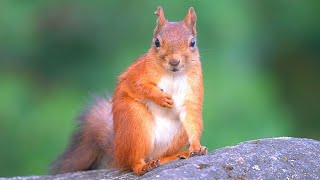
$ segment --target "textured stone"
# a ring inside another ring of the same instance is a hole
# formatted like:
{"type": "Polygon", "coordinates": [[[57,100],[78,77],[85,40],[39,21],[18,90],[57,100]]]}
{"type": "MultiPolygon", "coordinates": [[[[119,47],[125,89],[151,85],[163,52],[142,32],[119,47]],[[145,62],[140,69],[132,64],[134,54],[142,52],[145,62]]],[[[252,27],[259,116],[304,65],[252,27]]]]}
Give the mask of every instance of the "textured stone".
{"type": "Polygon", "coordinates": [[[320,142],[315,140],[296,138],[284,138],[275,138],[255,140],[241,143],[237,145],[219,149],[209,153],[205,156],[201,156],[183,160],[176,161],[159,167],[147,173],[143,176],[139,177],[129,172],[120,172],[116,170],[102,170],[82,172],[70,173],[53,176],[43,176],[15,177],[10,179],[22,180],[37,179],[59,179],[64,180],[75,179],[79,180],[84,179],[320,179],[320,142]]]}

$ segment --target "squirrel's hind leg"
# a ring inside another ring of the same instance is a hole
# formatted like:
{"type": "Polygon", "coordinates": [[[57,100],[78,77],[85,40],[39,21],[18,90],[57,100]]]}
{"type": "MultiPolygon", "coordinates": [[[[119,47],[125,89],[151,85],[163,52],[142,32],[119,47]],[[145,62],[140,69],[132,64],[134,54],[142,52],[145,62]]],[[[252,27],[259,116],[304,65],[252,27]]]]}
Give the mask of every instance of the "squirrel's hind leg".
{"type": "MultiPolygon", "coordinates": [[[[154,160],[149,160],[151,161],[146,162],[143,160],[140,161],[140,163],[134,164],[132,167],[132,169],[134,173],[139,175],[143,175],[147,172],[150,171],[155,168],[160,166],[161,165],[168,163],[175,160],[190,158],[191,157],[195,155],[189,150],[187,150],[180,153],[170,156],[169,156],[154,160]]],[[[206,154],[206,149],[205,147],[201,153],[200,151],[198,155],[202,155],[206,154]]]]}
{"type": "Polygon", "coordinates": [[[129,97],[124,97],[120,99],[114,99],[114,104],[117,105],[113,107],[114,123],[115,131],[114,156],[115,166],[116,166],[122,169],[132,169],[135,173],[140,175],[144,174],[142,170],[144,169],[145,161],[153,147],[152,146],[152,132],[153,128],[152,116],[148,109],[145,105],[138,101],[129,97]]]}

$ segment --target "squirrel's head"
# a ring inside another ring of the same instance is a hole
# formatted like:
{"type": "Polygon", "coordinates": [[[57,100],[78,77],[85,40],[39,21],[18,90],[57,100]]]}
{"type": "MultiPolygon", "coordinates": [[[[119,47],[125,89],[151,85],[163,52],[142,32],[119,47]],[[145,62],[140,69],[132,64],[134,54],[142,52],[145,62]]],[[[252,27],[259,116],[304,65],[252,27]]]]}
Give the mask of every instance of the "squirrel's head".
{"type": "Polygon", "coordinates": [[[191,9],[190,7],[184,20],[177,22],[168,22],[165,17],[162,7],[159,7],[155,13],[158,17],[157,21],[157,25],[154,31],[154,35],[150,52],[155,55],[154,61],[165,68],[167,70],[173,72],[179,72],[184,70],[196,63],[199,64],[199,54],[197,46],[196,35],[196,14],[192,6],[191,9]]]}

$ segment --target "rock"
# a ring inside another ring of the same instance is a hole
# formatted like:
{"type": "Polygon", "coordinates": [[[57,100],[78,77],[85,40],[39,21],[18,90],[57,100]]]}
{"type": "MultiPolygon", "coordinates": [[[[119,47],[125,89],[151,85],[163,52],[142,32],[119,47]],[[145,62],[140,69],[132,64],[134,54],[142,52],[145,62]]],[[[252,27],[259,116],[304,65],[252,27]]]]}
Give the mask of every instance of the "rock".
{"type": "Polygon", "coordinates": [[[53,176],[43,176],[15,177],[9,179],[16,180],[47,179],[57,179],[64,180],[75,179],[79,180],[84,179],[241,179],[320,179],[320,141],[308,139],[283,137],[277,138],[263,139],[244,142],[237,145],[219,149],[209,153],[205,156],[201,156],[183,160],[176,161],[159,167],[147,173],[143,176],[139,177],[130,172],[121,172],[110,169],[62,174],[53,176]]]}

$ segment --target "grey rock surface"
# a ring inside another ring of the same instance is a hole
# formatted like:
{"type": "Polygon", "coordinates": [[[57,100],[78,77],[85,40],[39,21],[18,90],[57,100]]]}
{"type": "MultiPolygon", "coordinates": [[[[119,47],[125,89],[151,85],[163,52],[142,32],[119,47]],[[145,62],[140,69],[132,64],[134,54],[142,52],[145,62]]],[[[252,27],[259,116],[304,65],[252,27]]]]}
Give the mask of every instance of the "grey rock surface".
{"type": "Polygon", "coordinates": [[[320,141],[308,139],[283,137],[277,138],[263,139],[244,142],[237,145],[223,148],[211,152],[204,156],[195,157],[188,159],[176,161],[159,167],[147,173],[143,176],[139,177],[130,172],[120,172],[112,169],[81,172],[63,174],[52,176],[39,176],[19,177],[9,178],[13,180],[50,179],[57,179],[64,180],[75,179],[79,180],[86,179],[256,179],[320,179],[320,141]]]}

